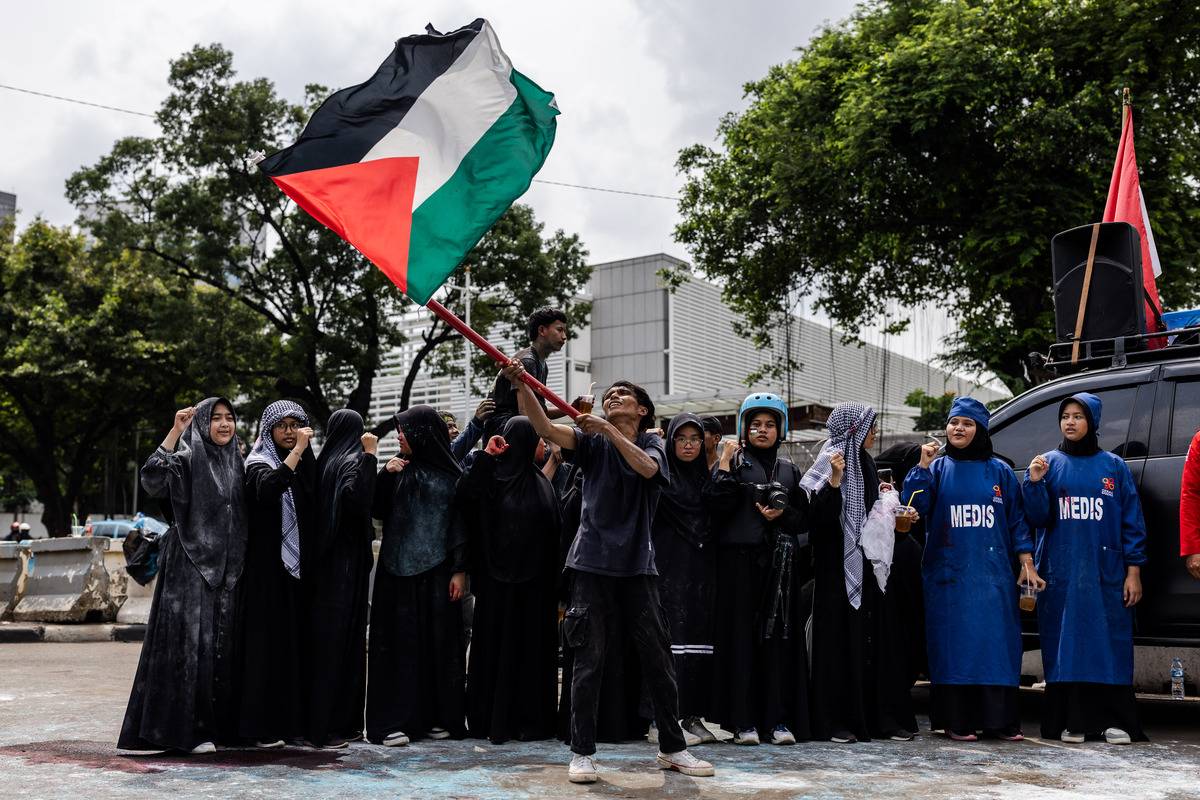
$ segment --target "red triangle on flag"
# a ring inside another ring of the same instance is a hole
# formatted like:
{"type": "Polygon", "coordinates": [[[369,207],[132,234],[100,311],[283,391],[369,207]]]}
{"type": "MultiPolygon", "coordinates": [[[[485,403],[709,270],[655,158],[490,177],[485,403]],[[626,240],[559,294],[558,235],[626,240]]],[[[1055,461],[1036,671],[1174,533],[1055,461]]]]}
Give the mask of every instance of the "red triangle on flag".
{"type": "Polygon", "coordinates": [[[419,159],[415,157],[392,157],[270,177],[274,182],[305,211],[351,244],[388,276],[401,291],[406,291],[413,200],[419,159]]]}

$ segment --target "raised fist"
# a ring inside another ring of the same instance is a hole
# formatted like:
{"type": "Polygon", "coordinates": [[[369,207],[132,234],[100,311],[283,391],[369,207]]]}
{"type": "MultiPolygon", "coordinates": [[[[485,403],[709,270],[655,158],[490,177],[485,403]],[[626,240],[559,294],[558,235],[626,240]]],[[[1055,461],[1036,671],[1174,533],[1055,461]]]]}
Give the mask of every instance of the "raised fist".
{"type": "Polygon", "coordinates": [[[373,455],[377,453],[378,443],[378,437],[374,434],[370,432],[364,432],[361,437],[361,442],[365,452],[373,455]]]}
{"type": "Polygon", "coordinates": [[[1034,456],[1028,468],[1028,476],[1031,482],[1039,482],[1045,475],[1049,469],[1049,465],[1047,461],[1041,454],[1034,456]]]}

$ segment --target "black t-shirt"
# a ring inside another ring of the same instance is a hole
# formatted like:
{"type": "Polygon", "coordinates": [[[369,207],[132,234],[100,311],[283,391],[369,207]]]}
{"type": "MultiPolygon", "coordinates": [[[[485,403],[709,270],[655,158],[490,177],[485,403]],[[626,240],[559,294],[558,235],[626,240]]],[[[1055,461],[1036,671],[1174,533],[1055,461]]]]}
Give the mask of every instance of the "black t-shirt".
{"type": "Polygon", "coordinates": [[[610,576],[657,575],[651,531],[653,515],[661,487],[668,485],[667,455],[661,437],[647,432],[639,433],[635,443],[658,463],[659,471],[651,479],[644,478],[633,470],[613,444],[600,434],[587,435],[577,430],[574,459],[583,474],[581,521],[566,560],[566,566],[579,571],[610,576]]]}
{"type": "MultiPolygon", "coordinates": [[[[485,423],[483,440],[486,444],[490,437],[501,432],[507,420],[519,414],[516,388],[502,376],[497,376],[491,395],[495,405],[495,410],[485,423]]],[[[548,363],[538,358],[532,348],[526,348],[517,352],[514,357],[520,360],[529,374],[545,385],[548,378],[548,363]]],[[[546,405],[545,400],[539,393],[534,395],[545,410],[546,405]]]]}

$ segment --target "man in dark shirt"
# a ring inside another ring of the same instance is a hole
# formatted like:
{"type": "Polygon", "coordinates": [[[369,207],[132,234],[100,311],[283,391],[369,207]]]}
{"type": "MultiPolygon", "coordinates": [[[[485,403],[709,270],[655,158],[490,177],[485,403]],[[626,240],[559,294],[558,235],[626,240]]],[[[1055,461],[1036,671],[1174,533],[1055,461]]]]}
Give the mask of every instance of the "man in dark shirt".
{"type": "Polygon", "coordinates": [[[600,685],[607,646],[622,646],[609,638],[617,621],[623,622],[635,642],[655,712],[660,745],[656,766],[694,776],[712,776],[713,766],[689,754],[678,719],[678,696],[668,632],[657,590],[651,523],[660,488],[668,483],[666,451],[660,436],[647,432],[654,420],[654,406],[644,389],[626,381],[617,381],[604,393],[601,403],[605,418],[584,413],[575,420],[579,429],[552,423],[529,387],[519,380],[524,367],[519,359],[512,359],[501,374],[516,388],[520,412],[529,418],[540,437],[574,453],[574,461],[583,474],[581,522],[565,563],[573,573],[571,599],[564,622],[564,635],[573,652],[571,747],[574,754],[569,768],[568,779],[581,784],[597,780],[593,757],[600,685]]]}
{"type": "MultiPolygon", "coordinates": [[[[517,352],[513,357],[521,362],[526,372],[545,385],[548,377],[547,361],[550,355],[562,349],[568,339],[567,318],[561,310],[549,307],[544,307],[534,311],[528,319],[526,331],[530,346],[517,352]]],[[[483,442],[502,431],[508,419],[519,414],[517,396],[512,384],[498,375],[490,397],[494,402],[494,412],[485,422],[483,433],[483,442]]],[[[547,411],[548,418],[554,419],[564,415],[557,408],[547,411]]],[[[542,409],[546,409],[545,399],[535,396],[542,409]]]]}

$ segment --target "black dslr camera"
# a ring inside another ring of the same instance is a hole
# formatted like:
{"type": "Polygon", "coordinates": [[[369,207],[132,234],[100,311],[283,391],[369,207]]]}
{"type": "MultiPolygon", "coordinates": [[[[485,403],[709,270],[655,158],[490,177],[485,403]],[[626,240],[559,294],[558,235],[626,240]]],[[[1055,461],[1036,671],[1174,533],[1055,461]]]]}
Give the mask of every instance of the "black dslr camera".
{"type": "Polygon", "coordinates": [[[768,508],[780,510],[788,507],[789,503],[788,491],[782,484],[776,481],[765,484],[754,484],[755,494],[755,502],[768,508]]]}

